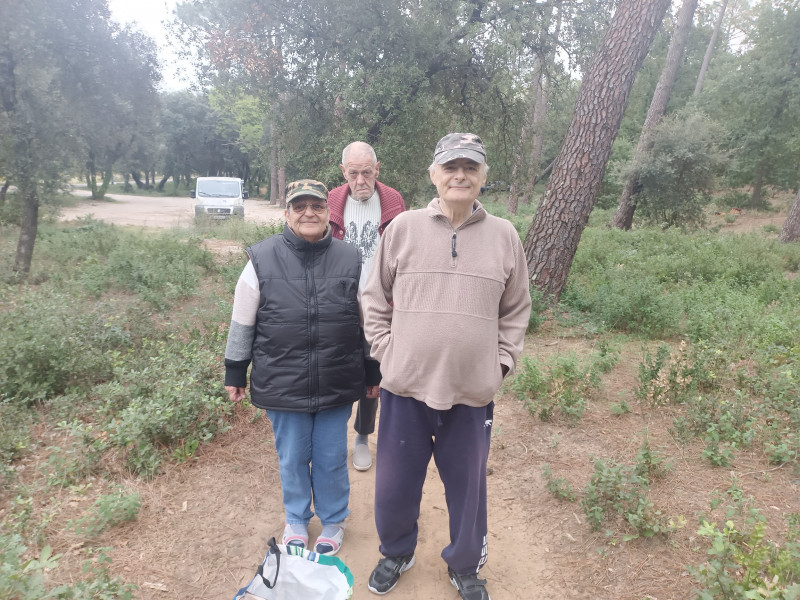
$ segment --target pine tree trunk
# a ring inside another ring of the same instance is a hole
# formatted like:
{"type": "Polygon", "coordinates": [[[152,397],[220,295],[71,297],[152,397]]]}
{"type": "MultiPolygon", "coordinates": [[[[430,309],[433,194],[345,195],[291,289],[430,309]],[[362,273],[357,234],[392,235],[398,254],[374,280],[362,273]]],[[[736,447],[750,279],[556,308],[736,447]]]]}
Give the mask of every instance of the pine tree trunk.
{"type": "Polygon", "coordinates": [[[729,0],[723,0],[721,8],[713,30],[711,38],[706,50],[699,74],[697,80],[694,92],[694,96],[698,96],[702,89],[706,73],[712,57],[723,21],[727,5],[729,0]]]}
{"type": "Polygon", "coordinates": [[[800,240],[800,189],[798,189],[798,193],[783,225],[779,238],[780,241],[784,243],[788,243],[800,240]]]}
{"type": "Polygon", "coordinates": [[[13,270],[23,276],[27,275],[30,271],[35,241],[38,228],[38,217],[39,201],[36,183],[32,181],[26,181],[20,188],[23,203],[22,208],[22,217],[20,231],[13,270]]]}
{"type": "Polygon", "coordinates": [[[622,0],[616,10],[611,24],[584,78],[568,132],[557,158],[542,201],[536,213],[524,243],[531,282],[551,298],[559,298],[562,292],[583,231],[594,203],[629,96],[636,75],[649,50],[657,30],[670,4],[670,0],[622,0]]]}
{"type": "Polygon", "coordinates": [[[762,164],[757,168],[750,201],[750,208],[755,209],[761,205],[762,201],[762,193],[764,178],[764,168],[762,164]]]}
{"type": "MultiPolygon", "coordinates": [[[[676,78],[691,27],[698,0],[684,0],[681,6],[676,27],[667,54],[666,61],[652,99],[633,158],[634,164],[643,156],[649,153],[653,146],[653,133],[665,113],[676,78]]],[[[641,189],[637,174],[633,173],[628,177],[619,201],[618,208],[612,223],[614,227],[627,230],[631,227],[636,206],[636,197],[641,189]]]]}

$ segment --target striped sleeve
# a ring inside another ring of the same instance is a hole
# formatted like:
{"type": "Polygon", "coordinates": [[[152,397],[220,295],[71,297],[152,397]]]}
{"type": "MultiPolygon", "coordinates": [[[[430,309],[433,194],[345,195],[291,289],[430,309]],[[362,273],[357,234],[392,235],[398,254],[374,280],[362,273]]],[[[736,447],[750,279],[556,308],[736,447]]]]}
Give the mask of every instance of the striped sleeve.
{"type": "Polygon", "coordinates": [[[255,324],[260,295],[258,280],[252,264],[249,260],[237,282],[235,291],[232,315],[225,353],[225,379],[224,384],[228,386],[245,387],[247,370],[252,358],[252,346],[255,334],[255,324]]]}

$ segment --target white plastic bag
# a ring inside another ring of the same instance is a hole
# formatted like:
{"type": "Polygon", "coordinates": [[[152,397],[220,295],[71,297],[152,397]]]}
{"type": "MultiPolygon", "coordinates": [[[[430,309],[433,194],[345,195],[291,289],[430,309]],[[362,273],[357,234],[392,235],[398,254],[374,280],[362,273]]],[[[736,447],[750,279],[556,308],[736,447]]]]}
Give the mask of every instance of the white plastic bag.
{"type": "Polygon", "coordinates": [[[239,590],[233,600],[350,600],[353,592],[353,577],[349,569],[340,558],[332,556],[324,556],[307,549],[279,544],[272,538],[269,542],[270,547],[264,560],[248,586],[239,590]]]}

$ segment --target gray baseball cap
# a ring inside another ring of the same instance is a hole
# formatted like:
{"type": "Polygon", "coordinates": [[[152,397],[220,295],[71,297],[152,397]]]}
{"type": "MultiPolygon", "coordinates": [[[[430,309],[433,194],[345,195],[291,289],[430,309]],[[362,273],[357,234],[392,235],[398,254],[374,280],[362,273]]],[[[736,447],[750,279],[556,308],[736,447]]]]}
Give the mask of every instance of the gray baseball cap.
{"type": "Polygon", "coordinates": [[[481,164],[486,163],[486,154],[484,146],[480,137],[474,134],[468,133],[452,133],[441,138],[437,144],[434,154],[434,162],[438,164],[443,164],[459,158],[466,158],[481,164]]]}

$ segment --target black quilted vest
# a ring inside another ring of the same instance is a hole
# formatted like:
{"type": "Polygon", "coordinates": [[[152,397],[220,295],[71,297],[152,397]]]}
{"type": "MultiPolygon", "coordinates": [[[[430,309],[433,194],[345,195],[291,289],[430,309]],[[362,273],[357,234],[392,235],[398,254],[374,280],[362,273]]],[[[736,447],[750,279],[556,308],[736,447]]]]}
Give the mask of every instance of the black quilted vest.
{"type": "Polygon", "coordinates": [[[318,243],[310,243],[297,236],[286,225],[283,234],[273,236],[251,246],[247,250],[259,280],[260,302],[257,314],[250,381],[251,403],[260,408],[311,413],[354,402],[365,394],[365,365],[357,295],[360,272],[359,252],[353,247],[328,235],[318,243]]]}

